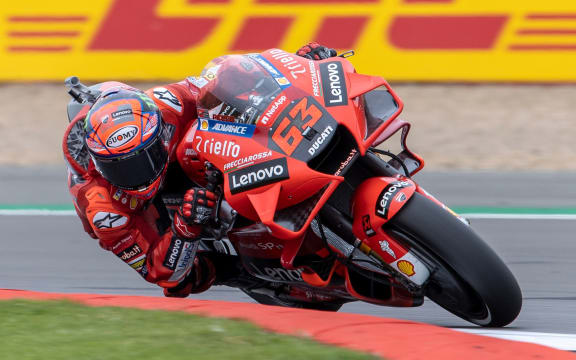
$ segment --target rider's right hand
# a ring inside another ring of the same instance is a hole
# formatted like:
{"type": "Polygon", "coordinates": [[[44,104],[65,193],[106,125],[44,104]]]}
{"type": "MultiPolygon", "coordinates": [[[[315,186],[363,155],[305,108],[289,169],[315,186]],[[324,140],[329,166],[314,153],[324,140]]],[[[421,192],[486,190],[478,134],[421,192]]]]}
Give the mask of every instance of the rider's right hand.
{"type": "Polygon", "coordinates": [[[333,49],[323,46],[315,42],[311,42],[306,45],[302,47],[298,50],[296,54],[302,57],[313,60],[322,60],[337,56],[337,52],[333,49]]]}

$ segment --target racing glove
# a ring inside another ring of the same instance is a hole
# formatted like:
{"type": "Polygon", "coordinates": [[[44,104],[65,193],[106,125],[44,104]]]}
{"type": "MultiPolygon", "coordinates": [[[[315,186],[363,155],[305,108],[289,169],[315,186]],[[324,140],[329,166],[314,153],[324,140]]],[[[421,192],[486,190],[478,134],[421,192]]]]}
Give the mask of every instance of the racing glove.
{"type": "Polygon", "coordinates": [[[190,273],[181,283],[174,287],[168,288],[164,288],[164,295],[167,297],[172,297],[183,298],[189,295],[203,292],[207,290],[212,286],[216,279],[216,270],[212,261],[206,257],[197,255],[194,260],[194,264],[190,273]]]}
{"type": "Polygon", "coordinates": [[[178,236],[184,239],[195,239],[200,233],[203,227],[210,219],[214,210],[216,202],[216,195],[212,192],[202,188],[192,188],[185,193],[182,204],[174,216],[173,229],[178,236]]]}
{"type": "Polygon", "coordinates": [[[333,49],[325,47],[315,42],[311,42],[306,45],[302,47],[298,50],[296,54],[302,57],[313,60],[322,60],[337,56],[337,52],[333,49]]]}

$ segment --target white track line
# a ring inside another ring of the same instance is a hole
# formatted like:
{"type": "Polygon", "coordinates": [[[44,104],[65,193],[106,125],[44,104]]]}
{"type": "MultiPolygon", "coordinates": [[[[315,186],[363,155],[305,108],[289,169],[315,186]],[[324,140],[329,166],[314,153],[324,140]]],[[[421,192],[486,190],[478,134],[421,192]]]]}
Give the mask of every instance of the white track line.
{"type": "Polygon", "coordinates": [[[570,351],[576,351],[576,334],[543,333],[537,332],[527,332],[502,329],[503,330],[493,329],[469,329],[453,328],[456,330],[477,335],[493,337],[509,340],[533,343],[558,349],[570,351]]]}
{"type": "Polygon", "coordinates": [[[59,210],[37,209],[0,209],[0,216],[60,216],[76,216],[76,212],[73,210],[59,210]]]}
{"type": "Polygon", "coordinates": [[[506,220],[510,219],[517,220],[576,220],[576,214],[511,214],[503,214],[481,213],[462,213],[458,214],[466,218],[471,219],[502,219],[506,220]]]}

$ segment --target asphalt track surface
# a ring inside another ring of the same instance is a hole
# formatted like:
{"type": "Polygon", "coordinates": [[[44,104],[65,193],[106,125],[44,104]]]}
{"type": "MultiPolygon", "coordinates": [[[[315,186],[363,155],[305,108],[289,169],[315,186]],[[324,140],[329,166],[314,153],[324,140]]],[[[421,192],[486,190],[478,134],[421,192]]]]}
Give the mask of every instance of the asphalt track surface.
{"type": "MultiPolygon", "coordinates": [[[[83,233],[79,220],[70,216],[0,216],[2,247],[0,254],[0,288],[5,288],[52,292],[118,294],[161,296],[159,288],[145,282],[132,270],[115,257],[100,249],[96,242],[83,233]]],[[[523,292],[524,306],[519,318],[509,326],[509,330],[576,334],[576,257],[575,220],[542,220],[474,219],[471,226],[496,250],[517,277],[523,292]]],[[[436,172],[419,175],[414,179],[450,206],[486,206],[560,208],[567,207],[576,208],[576,173],[512,173],[502,174],[478,172],[440,173],[436,172]]],[[[61,168],[0,168],[0,204],[70,204],[61,168]]],[[[421,308],[387,308],[358,302],[345,305],[342,311],[418,321],[449,327],[473,327],[427,300],[421,308]]],[[[239,301],[252,301],[239,291],[224,287],[216,287],[205,293],[194,297],[200,299],[239,301]]]]}

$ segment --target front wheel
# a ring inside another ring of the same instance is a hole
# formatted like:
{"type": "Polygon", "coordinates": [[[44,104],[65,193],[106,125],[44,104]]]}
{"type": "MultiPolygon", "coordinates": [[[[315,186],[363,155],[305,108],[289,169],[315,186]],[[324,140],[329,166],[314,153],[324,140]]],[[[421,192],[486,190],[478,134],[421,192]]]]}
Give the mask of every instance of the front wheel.
{"type": "Polygon", "coordinates": [[[404,243],[414,250],[426,264],[432,267],[432,274],[425,286],[425,295],[450,312],[466,320],[481,326],[492,327],[504,326],[512,322],[520,312],[522,303],[522,295],[518,283],[508,268],[490,247],[467,225],[429,199],[416,192],[401,211],[385,225],[387,231],[399,241],[404,243]]]}

